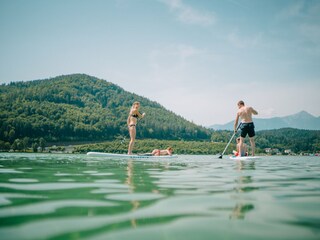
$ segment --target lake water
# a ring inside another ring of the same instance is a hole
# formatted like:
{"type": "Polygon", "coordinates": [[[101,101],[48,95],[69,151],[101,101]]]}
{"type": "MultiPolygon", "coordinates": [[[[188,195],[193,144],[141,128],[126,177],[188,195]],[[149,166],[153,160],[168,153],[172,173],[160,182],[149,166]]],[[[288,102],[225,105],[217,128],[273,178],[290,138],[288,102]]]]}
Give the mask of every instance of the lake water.
{"type": "Polygon", "coordinates": [[[230,160],[225,155],[222,160],[215,156],[181,156],[177,159],[163,160],[104,160],[100,158],[89,158],[83,155],[34,154],[0,153],[0,239],[95,239],[135,239],[139,240],[148,239],[184,240],[203,239],[300,239],[320,239],[320,157],[264,157],[253,162],[242,162],[230,160]]]}

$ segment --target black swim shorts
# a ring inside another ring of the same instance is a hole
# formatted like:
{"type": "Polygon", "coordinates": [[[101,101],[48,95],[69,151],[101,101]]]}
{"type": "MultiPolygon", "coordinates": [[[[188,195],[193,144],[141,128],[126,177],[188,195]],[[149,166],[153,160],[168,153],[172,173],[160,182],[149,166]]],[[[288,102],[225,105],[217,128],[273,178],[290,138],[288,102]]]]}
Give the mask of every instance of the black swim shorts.
{"type": "Polygon", "coordinates": [[[255,127],[253,122],[249,123],[241,123],[241,124],[240,128],[241,132],[240,136],[244,138],[248,135],[250,136],[248,137],[254,137],[255,135],[255,131],[254,129],[255,127]]]}

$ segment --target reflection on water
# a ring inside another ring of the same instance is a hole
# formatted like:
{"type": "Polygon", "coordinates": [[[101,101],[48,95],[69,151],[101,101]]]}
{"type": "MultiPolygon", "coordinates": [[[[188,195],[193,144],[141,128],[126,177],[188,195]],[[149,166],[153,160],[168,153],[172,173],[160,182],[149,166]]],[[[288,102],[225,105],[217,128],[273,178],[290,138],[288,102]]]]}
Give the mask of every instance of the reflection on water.
{"type": "MultiPolygon", "coordinates": [[[[130,191],[129,193],[131,194],[134,193],[135,185],[134,187],[133,170],[133,161],[130,159],[127,164],[127,175],[126,184],[128,184],[130,191]]],[[[131,211],[133,211],[137,210],[140,204],[140,202],[136,200],[133,200],[131,201],[132,207],[131,211]]],[[[135,228],[137,226],[136,219],[131,219],[131,225],[135,228]]]]}
{"type": "Polygon", "coordinates": [[[255,161],[236,161],[235,168],[235,169],[239,175],[235,180],[235,191],[238,193],[237,198],[237,202],[230,215],[230,219],[244,219],[247,212],[248,212],[254,209],[254,204],[251,202],[246,203],[246,199],[242,197],[241,193],[257,190],[257,188],[254,188],[249,185],[253,182],[251,170],[255,170],[255,161]]]}
{"type": "Polygon", "coordinates": [[[236,205],[232,211],[232,214],[230,216],[231,219],[244,219],[246,213],[249,211],[254,209],[254,205],[252,204],[247,204],[240,203],[236,204],[236,205]]]}
{"type": "Polygon", "coordinates": [[[83,155],[17,154],[4,154],[0,155],[0,239],[153,239],[310,239],[320,239],[320,233],[320,158],[307,158],[271,157],[253,161],[236,161],[209,156],[182,156],[173,160],[111,160],[87,158],[83,155]]]}
{"type": "Polygon", "coordinates": [[[249,161],[235,161],[235,165],[236,167],[235,169],[240,171],[243,170],[255,170],[255,161],[251,161],[253,160],[249,161]]]}

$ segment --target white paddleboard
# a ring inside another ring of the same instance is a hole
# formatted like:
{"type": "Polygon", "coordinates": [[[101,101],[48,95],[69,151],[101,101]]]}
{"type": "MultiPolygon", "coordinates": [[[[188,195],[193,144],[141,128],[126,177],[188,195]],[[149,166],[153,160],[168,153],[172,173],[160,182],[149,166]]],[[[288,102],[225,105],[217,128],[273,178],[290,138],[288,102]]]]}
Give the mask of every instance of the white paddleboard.
{"type": "Polygon", "coordinates": [[[254,160],[261,159],[261,157],[257,156],[245,156],[239,157],[235,156],[231,156],[230,159],[235,160],[241,160],[239,161],[244,160],[244,161],[247,160],[254,160]]]}
{"type": "Polygon", "coordinates": [[[140,154],[142,155],[136,154],[132,155],[124,154],[108,153],[98,152],[89,152],[88,151],[87,156],[94,157],[99,157],[113,159],[151,159],[165,159],[176,158],[179,156],[175,155],[168,155],[160,156],[146,155],[140,154]]]}

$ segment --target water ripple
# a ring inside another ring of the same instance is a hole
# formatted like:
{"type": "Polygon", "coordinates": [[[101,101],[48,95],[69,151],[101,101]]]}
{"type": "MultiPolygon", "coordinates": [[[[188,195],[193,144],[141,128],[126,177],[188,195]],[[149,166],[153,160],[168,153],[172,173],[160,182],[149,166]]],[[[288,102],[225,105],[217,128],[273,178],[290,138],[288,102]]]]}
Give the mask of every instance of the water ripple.
{"type": "Polygon", "coordinates": [[[56,210],[60,208],[73,207],[104,207],[117,206],[118,204],[105,201],[82,200],[60,200],[58,201],[50,201],[24,205],[22,206],[8,207],[4,209],[0,209],[0,217],[7,217],[18,216],[43,214],[47,214],[55,212],[56,210]]]}
{"type": "Polygon", "coordinates": [[[127,186],[122,184],[110,183],[48,183],[28,184],[16,184],[4,183],[0,183],[0,187],[18,190],[28,190],[38,191],[59,190],[69,189],[86,188],[101,188],[105,187],[114,188],[123,188],[127,189],[129,187],[127,186]]]}
{"type": "Polygon", "coordinates": [[[9,179],[10,182],[16,182],[27,183],[34,182],[38,182],[40,181],[36,179],[22,178],[16,178],[12,179],[9,179]]]}
{"type": "Polygon", "coordinates": [[[113,194],[106,196],[106,198],[112,200],[129,201],[143,201],[159,199],[164,197],[164,196],[160,194],[148,193],[129,193],[125,194],[113,194]]]}
{"type": "Polygon", "coordinates": [[[13,169],[0,168],[0,174],[3,173],[24,173],[22,171],[18,171],[13,169]]]}
{"type": "Polygon", "coordinates": [[[0,193],[0,205],[6,205],[11,204],[11,201],[8,199],[14,199],[18,198],[23,199],[42,199],[47,198],[46,196],[36,195],[27,194],[17,193],[0,193]]]}

